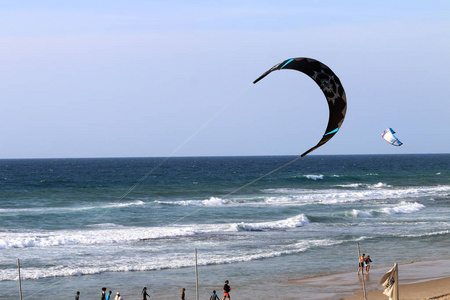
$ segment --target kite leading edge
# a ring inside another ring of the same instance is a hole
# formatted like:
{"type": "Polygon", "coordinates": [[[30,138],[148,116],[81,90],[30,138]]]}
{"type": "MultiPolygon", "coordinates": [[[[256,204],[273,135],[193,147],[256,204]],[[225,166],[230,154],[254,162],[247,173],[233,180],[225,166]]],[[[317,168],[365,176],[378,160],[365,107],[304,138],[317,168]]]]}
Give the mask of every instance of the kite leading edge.
{"type": "Polygon", "coordinates": [[[302,157],[320,147],[330,140],[338,131],[344,120],[346,114],[347,106],[346,95],[342,85],[339,79],[331,69],[319,61],[310,58],[301,57],[288,59],[276,65],[264,73],[252,83],[256,83],[275,70],[289,69],[302,72],[314,80],[319,86],[327,99],[329,110],[329,118],[326,130],[322,138],[317,145],[308,150],[301,155],[302,157]]]}

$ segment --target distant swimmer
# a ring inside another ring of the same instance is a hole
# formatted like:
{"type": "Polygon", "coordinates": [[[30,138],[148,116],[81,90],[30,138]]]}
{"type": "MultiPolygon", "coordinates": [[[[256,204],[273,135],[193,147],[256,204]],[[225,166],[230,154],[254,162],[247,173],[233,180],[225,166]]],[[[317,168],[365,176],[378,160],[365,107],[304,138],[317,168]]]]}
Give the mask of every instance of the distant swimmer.
{"type": "Polygon", "coordinates": [[[230,293],[231,288],[228,283],[230,282],[227,280],[226,279],[225,284],[223,287],[224,292],[224,296],[222,300],[225,300],[227,298],[230,300],[231,300],[230,296],[229,292],[230,293]]]}
{"type": "Polygon", "coordinates": [[[362,270],[363,273],[364,271],[364,267],[365,255],[364,253],[360,256],[359,261],[359,265],[358,272],[358,276],[361,270],[362,270]]]}

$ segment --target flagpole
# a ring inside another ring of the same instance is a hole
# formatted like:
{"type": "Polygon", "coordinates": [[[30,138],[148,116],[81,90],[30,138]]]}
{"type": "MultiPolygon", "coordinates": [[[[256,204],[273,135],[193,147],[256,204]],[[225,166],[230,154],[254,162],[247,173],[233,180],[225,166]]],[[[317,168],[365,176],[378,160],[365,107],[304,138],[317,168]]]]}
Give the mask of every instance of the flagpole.
{"type": "Polygon", "coordinates": [[[196,281],[196,299],[199,300],[199,296],[198,279],[198,274],[197,257],[197,248],[195,248],[195,265],[196,281]]]}
{"type": "Polygon", "coordinates": [[[20,262],[19,258],[17,258],[18,268],[19,284],[19,290],[20,300],[22,300],[22,294],[21,281],[20,266],[20,262]]]}
{"type": "MultiPolygon", "coordinates": [[[[364,272],[364,265],[362,265],[362,271],[363,287],[363,292],[364,300],[367,300],[366,293],[365,283],[364,272]]],[[[360,251],[360,247],[358,242],[357,244],[358,252],[358,261],[359,263],[359,259],[361,256],[360,251]]]]}
{"type": "Polygon", "coordinates": [[[398,274],[398,265],[396,262],[394,265],[396,271],[395,275],[396,273],[396,284],[395,282],[396,286],[396,296],[397,298],[395,299],[399,299],[399,289],[398,274]]]}

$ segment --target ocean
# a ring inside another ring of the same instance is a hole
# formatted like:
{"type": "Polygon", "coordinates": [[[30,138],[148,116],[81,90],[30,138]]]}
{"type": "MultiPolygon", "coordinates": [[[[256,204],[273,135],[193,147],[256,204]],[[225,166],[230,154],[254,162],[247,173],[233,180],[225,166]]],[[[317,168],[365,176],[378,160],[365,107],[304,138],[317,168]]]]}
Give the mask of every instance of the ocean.
{"type": "Polygon", "coordinates": [[[197,249],[198,277],[200,299],[208,299],[214,288],[221,297],[224,281],[229,279],[233,299],[250,299],[266,297],[281,299],[327,299],[326,287],[306,287],[287,283],[292,279],[343,272],[354,272],[356,277],[358,256],[357,242],[363,252],[370,255],[374,266],[389,266],[395,263],[440,259],[447,254],[450,244],[450,154],[380,155],[306,156],[276,172],[272,171],[293,160],[294,156],[129,158],[57,159],[22,159],[0,160],[0,299],[19,299],[17,258],[21,265],[22,293],[24,299],[67,299],[81,291],[81,299],[100,299],[101,287],[120,293],[127,299],[140,299],[141,288],[148,287],[153,299],[175,299],[180,297],[181,288],[186,287],[187,299],[195,299],[195,249],[197,249]]]}

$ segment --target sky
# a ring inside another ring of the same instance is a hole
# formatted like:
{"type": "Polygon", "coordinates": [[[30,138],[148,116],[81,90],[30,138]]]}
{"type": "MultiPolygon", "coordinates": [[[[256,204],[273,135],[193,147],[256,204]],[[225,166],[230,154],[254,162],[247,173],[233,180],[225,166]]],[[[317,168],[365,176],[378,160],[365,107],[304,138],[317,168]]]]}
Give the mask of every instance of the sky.
{"type": "Polygon", "coordinates": [[[138,1],[6,1],[0,0],[0,159],[23,158],[132,157],[271,155],[299,155],[316,144],[325,132],[328,118],[328,109],[325,98],[316,84],[304,74],[290,70],[274,72],[256,84],[251,83],[272,66],[292,57],[311,57],[329,66],[340,79],[346,92],[348,106],[346,118],[339,132],[326,144],[309,155],[444,153],[450,153],[450,1],[383,1],[280,1],[181,1],[170,0],[138,1]],[[382,140],[381,133],[390,126],[404,145],[395,148],[382,140]]]}

